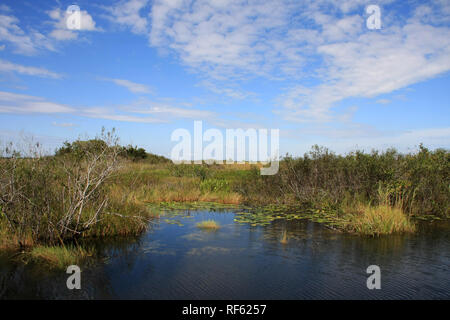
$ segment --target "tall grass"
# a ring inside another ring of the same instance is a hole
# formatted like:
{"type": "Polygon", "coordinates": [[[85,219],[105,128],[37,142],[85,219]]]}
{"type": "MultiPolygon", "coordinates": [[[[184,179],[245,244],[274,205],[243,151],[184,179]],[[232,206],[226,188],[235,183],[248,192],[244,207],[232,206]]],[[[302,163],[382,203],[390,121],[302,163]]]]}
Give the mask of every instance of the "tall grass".
{"type": "Polygon", "coordinates": [[[415,226],[408,217],[402,210],[400,207],[393,207],[386,204],[381,204],[376,206],[366,205],[360,205],[356,208],[349,211],[353,212],[344,217],[345,224],[344,222],[343,228],[351,232],[363,235],[377,236],[396,233],[415,232],[415,226]]]}

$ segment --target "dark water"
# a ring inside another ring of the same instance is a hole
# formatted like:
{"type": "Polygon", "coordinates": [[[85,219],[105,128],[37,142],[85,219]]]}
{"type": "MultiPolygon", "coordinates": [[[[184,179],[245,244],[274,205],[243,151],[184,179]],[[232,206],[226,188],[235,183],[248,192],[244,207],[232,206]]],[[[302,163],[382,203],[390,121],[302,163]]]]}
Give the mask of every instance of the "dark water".
{"type": "Polygon", "coordinates": [[[82,267],[81,290],[68,290],[66,286],[67,274],[63,271],[56,272],[45,270],[41,267],[10,262],[6,257],[0,258],[0,298],[7,299],[21,298],[70,299],[303,299],[450,299],[450,225],[448,221],[421,224],[419,232],[414,235],[365,238],[337,233],[312,222],[278,220],[266,227],[254,227],[234,223],[234,213],[194,212],[183,216],[171,217],[168,224],[164,217],[148,232],[138,239],[97,244],[103,257],[92,265],[82,267]],[[367,275],[366,268],[370,265],[378,265],[381,269],[381,290],[369,290],[366,285],[367,275]],[[199,220],[214,219],[223,227],[216,232],[201,231],[195,225],[199,220]],[[283,231],[287,232],[288,243],[283,245],[280,241],[283,231]]]}

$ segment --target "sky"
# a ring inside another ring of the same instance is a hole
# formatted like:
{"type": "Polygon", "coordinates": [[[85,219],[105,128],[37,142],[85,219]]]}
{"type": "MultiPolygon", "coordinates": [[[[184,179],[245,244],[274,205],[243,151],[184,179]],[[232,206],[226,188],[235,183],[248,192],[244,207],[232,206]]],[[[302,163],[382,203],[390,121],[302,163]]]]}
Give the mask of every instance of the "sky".
{"type": "Polygon", "coordinates": [[[450,148],[450,0],[421,1],[363,0],[278,0],[274,1],[208,0],[33,1],[0,0],[0,142],[31,139],[39,141],[49,150],[55,150],[63,141],[96,136],[104,126],[108,130],[115,128],[122,143],[144,147],[147,151],[168,156],[176,143],[170,136],[178,127],[193,131],[194,121],[203,121],[203,129],[263,128],[280,130],[280,152],[301,155],[316,143],[342,154],[357,149],[368,151],[393,147],[403,152],[415,152],[420,143],[431,148],[450,148]],[[74,16],[66,10],[75,3],[80,9],[80,29],[75,29],[66,23],[74,16]],[[365,11],[371,4],[379,7],[381,28],[375,28],[367,21],[374,18],[374,12],[365,11]]]}

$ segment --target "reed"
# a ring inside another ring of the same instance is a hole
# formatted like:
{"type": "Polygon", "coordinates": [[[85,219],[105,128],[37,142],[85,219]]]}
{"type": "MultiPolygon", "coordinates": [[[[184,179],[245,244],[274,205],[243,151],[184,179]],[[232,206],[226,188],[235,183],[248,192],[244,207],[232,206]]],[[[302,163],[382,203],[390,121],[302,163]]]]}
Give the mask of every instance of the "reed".
{"type": "Polygon", "coordinates": [[[344,217],[344,221],[343,228],[348,231],[362,235],[376,236],[400,233],[415,232],[415,225],[403,211],[400,207],[393,207],[386,204],[377,205],[375,206],[359,204],[356,209],[352,210],[353,212],[344,217]]]}

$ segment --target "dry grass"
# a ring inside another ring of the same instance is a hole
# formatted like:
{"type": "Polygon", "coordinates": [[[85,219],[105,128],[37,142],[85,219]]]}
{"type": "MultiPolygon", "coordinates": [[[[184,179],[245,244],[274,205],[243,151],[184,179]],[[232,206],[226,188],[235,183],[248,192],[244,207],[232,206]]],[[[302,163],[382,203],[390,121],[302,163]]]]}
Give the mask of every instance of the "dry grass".
{"type": "Polygon", "coordinates": [[[351,213],[344,217],[345,222],[344,227],[347,230],[358,234],[375,236],[388,234],[410,232],[415,232],[415,225],[410,220],[408,216],[398,207],[394,207],[384,204],[376,206],[364,205],[359,204],[351,213]]]}
{"type": "Polygon", "coordinates": [[[213,220],[204,220],[206,221],[198,222],[196,226],[201,229],[209,230],[214,231],[220,229],[220,226],[217,222],[213,220]]]}

